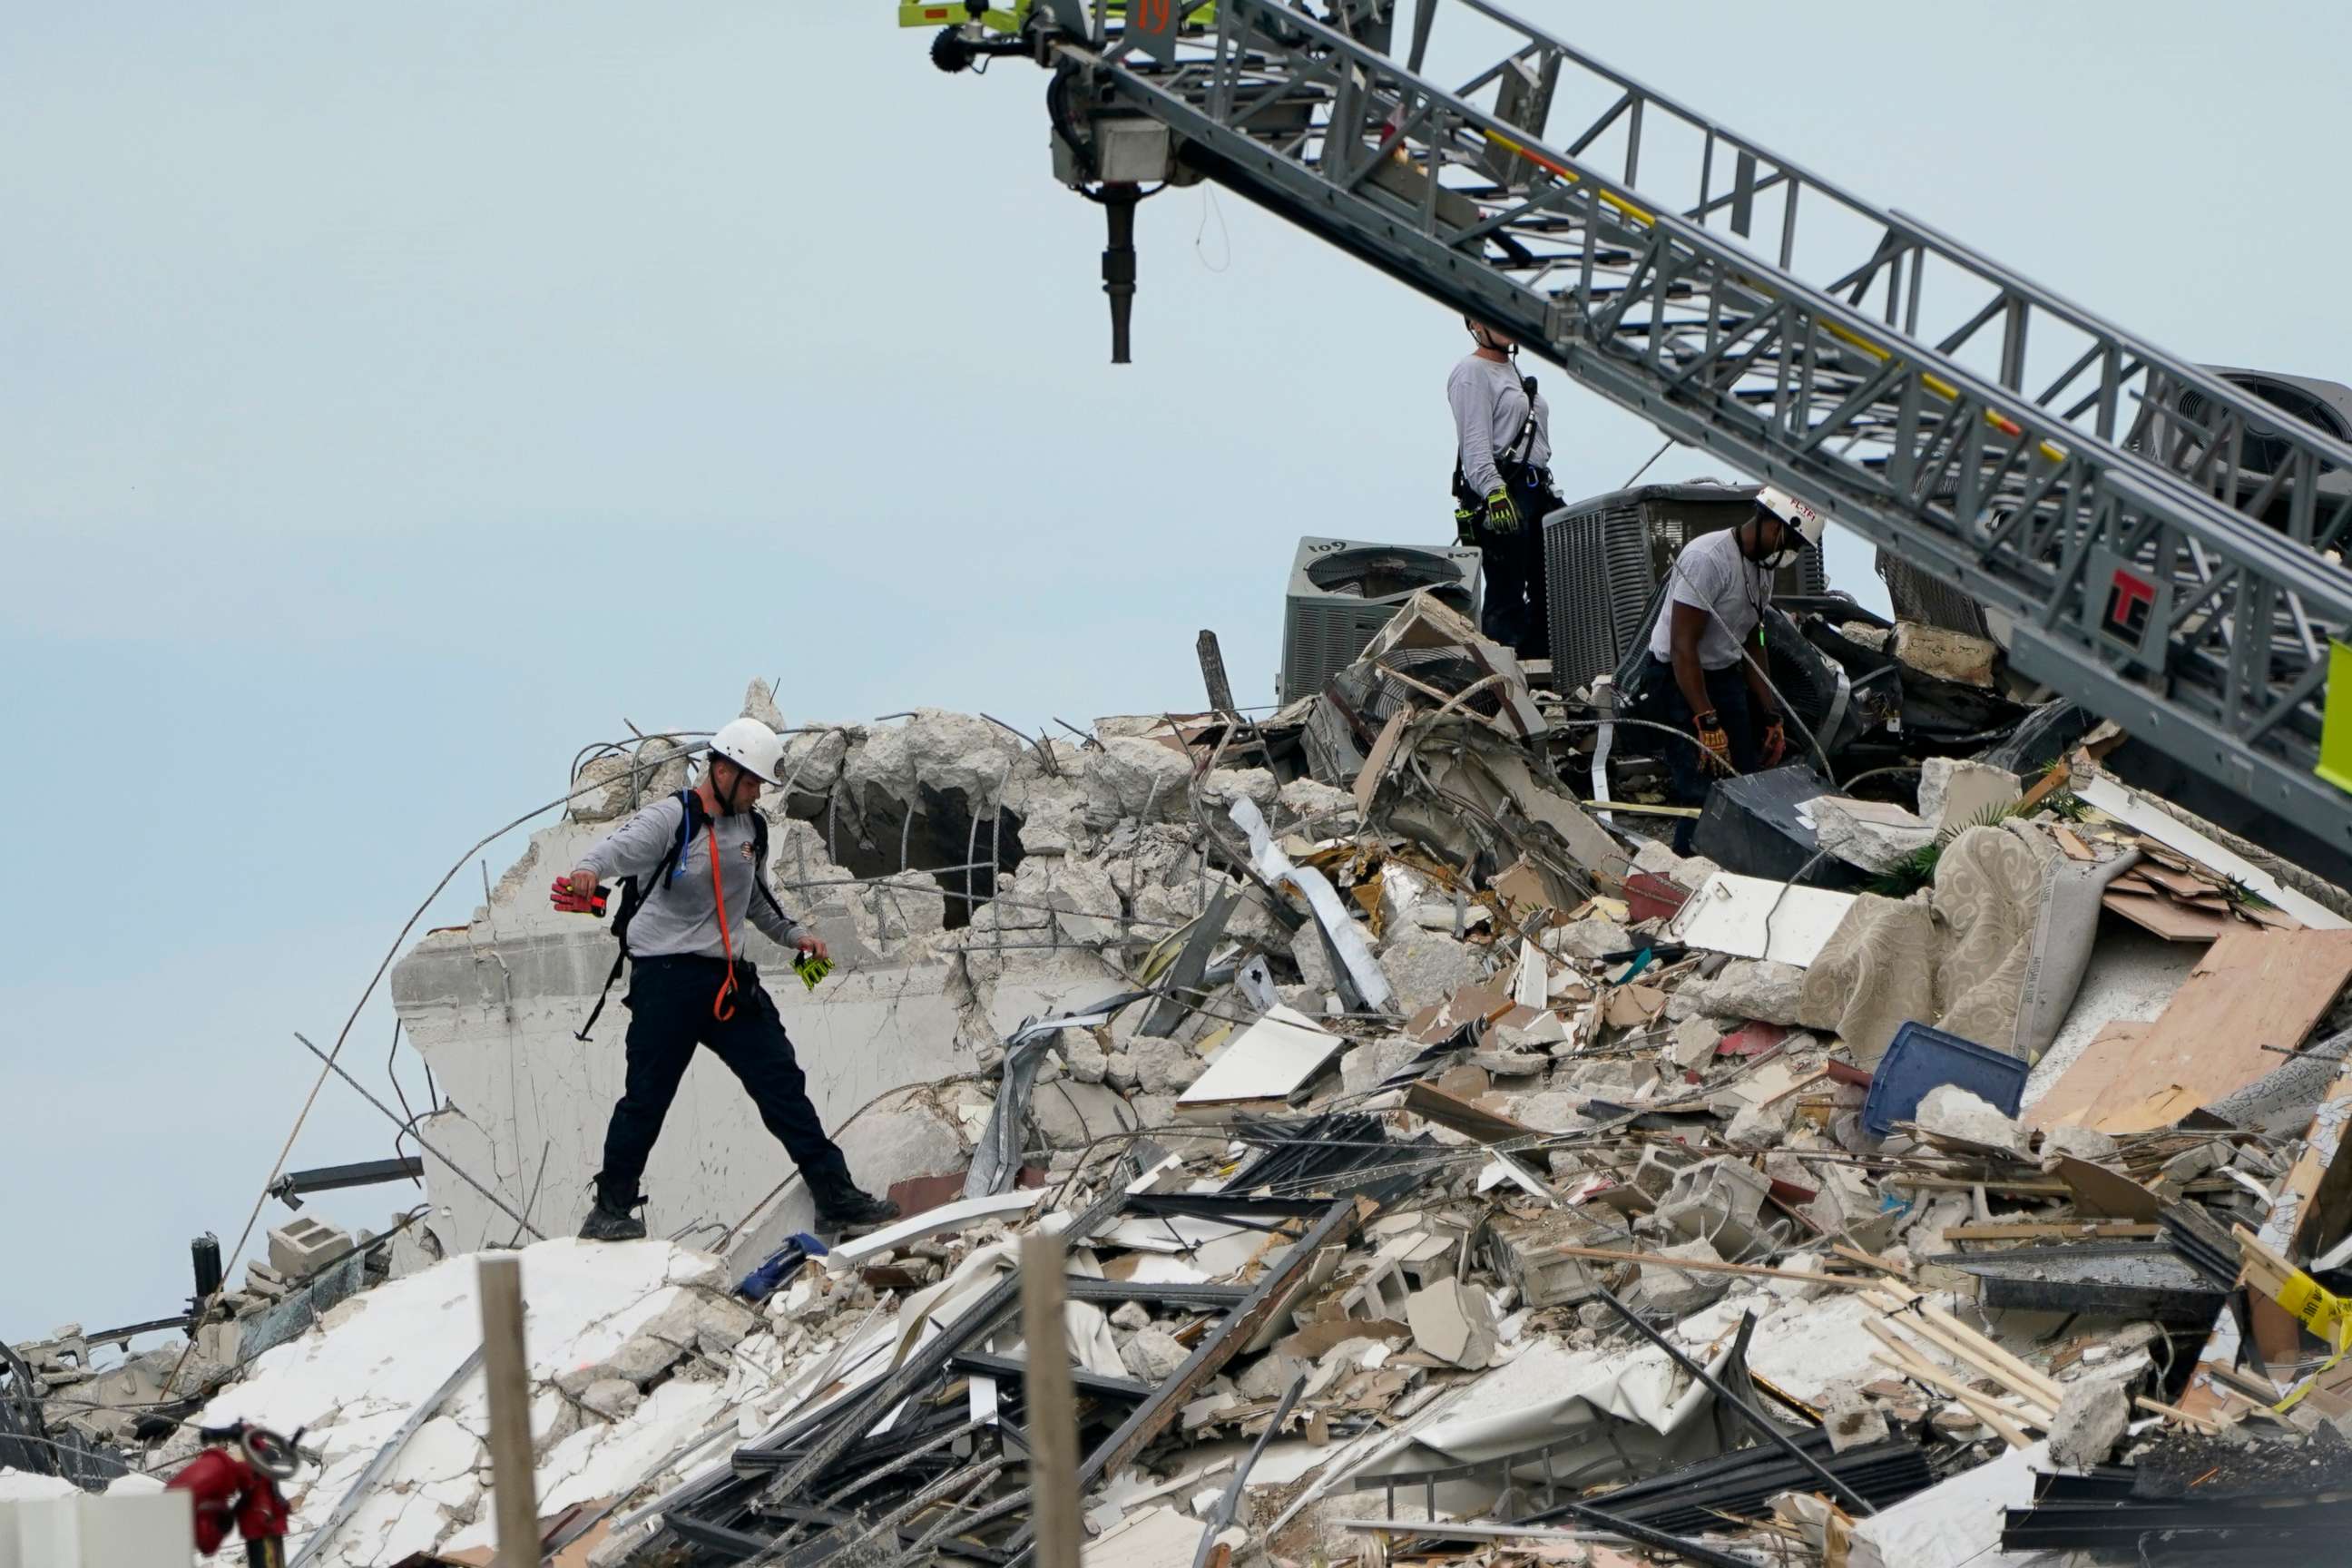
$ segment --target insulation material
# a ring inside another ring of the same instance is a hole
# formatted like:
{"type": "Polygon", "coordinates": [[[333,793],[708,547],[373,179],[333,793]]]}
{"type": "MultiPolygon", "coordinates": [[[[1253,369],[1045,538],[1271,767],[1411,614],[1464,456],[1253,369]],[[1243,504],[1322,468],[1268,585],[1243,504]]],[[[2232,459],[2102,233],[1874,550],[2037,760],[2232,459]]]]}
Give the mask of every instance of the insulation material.
{"type": "Polygon", "coordinates": [[[1769,959],[1802,967],[1813,963],[1856,900],[1854,895],[1717,871],[1709,876],[1666,926],[1667,937],[1686,946],[1754,959],[1769,959]]]}
{"type": "Polygon", "coordinates": [[[1316,1076],[1345,1041],[1287,1006],[1276,1006],[1228,1042],[1201,1076],[1177,1098],[1179,1106],[1222,1105],[1239,1101],[1284,1100],[1316,1076]]]}

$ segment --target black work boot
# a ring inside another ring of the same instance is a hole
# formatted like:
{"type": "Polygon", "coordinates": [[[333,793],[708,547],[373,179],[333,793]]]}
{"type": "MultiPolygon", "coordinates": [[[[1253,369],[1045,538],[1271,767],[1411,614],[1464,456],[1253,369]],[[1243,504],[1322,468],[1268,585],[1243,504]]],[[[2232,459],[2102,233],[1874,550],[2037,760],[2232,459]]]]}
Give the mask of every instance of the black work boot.
{"type": "Polygon", "coordinates": [[[643,1205],[643,1197],[625,1205],[614,1205],[599,1185],[593,1205],[583,1223],[578,1235],[582,1238],[598,1241],[626,1241],[645,1238],[647,1233],[643,1217],[633,1211],[643,1205]]]}
{"type": "Polygon", "coordinates": [[[863,1192],[845,1172],[820,1183],[811,1183],[815,1204],[815,1222],[821,1232],[845,1237],[866,1234],[899,1217],[899,1208],[895,1202],[863,1192]]]}

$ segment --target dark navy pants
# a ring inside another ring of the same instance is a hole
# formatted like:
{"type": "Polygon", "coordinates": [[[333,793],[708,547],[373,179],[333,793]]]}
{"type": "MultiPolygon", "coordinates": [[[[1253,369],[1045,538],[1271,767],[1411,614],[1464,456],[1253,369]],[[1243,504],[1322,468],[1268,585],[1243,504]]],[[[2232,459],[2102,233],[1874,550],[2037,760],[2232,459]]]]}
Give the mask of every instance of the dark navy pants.
{"type": "Polygon", "coordinates": [[[612,1204],[626,1205],[639,1198],[638,1183],[697,1046],[708,1046],[741,1082],[768,1128],[799,1167],[813,1194],[820,1195],[849,1179],[845,1159],[826,1132],[806,1092],[805,1079],[772,1001],[760,986],[752,965],[740,963],[731,1018],[720,1021],[712,1010],[727,965],[717,958],[673,955],[632,961],[625,1089],[609,1124],[599,1187],[612,1204]]]}
{"type": "MultiPolygon", "coordinates": [[[[1693,729],[1694,712],[1675,679],[1671,663],[1652,654],[1647,660],[1637,717],[1673,728],[1683,740],[1650,732],[1637,736],[1643,746],[1654,742],[1664,747],[1669,772],[1669,796],[1674,805],[1702,807],[1714,783],[1722,777],[1706,759],[1693,729]]],[[[1759,758],[1760,735],[1742,665],[1736,663],[1722,669],[1703,671],[1706,692],[1727,735],[1733,765],[1743,774],[1756,770],[1759,758]]],[[[1684,818],[1677,823],[1673,847],[1678,854],[1689,855],[1693,821],[1684,818]]]]}

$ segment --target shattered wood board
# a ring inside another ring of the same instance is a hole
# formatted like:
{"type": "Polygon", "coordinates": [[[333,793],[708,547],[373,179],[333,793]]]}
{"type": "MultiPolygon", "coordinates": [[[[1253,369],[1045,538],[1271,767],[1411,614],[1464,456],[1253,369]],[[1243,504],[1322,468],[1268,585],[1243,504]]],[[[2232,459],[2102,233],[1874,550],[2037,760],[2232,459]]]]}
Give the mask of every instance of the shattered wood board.
{"type": "Polygon", "coordinates": [[[2027,1113],[2029,1126],[2073,1124],[2119,1134],[2169,1126],[2192,1110],[2224,1097],[2279,1066],[2277,1053],[2263,1047],[2299,1048],[2352,974],[2352,932],[2242,928],[2229,930],[2215,942],[2157,1019],[2141,1031],[2111,1024],[2027,1113]]]}
{"type": "Polygon", "coordinates": [[[2232,923],[2224,916],[2187,907],[2158,893],[2111,889],[2102,896],[2102,907],[2168,941],[2210,942],[2232,923]]]}
{"type": "Polygon", "coordinates": [[[1811,964],[1855,901],[1853,895],[1719,871],[1710,875],[1667,925],[1668,937],[1685,945],[1753,959],[1765,958],[1802,967],[1811,964]]]}
{"type": "Polygon", "coordinates": [[[1447,1094],[1423,1080],[1410,1086],[1403,1104],[1406,1110],[1486,1145],[1541,1136],[1538,1129],[1447,1094]]]}
{"type": "Polygon", "coordinates": [[[2074,791],[2077,797],[2190,859],[2253,890],[2276,907],[2314,929],[2342,930],[2352,924],[2303,894],[2284,887],[2254,865],[2182,822],[2151,800],[2113,778],[2104,775],[2074,781],[2074,791]]]}
{"type": "Polygon", "coordinates": [[[1283,1100],[1313,1078],[1345,1042],[1291,1008],[1276,1005],[1227,1043],[1201,1076],[1177,1098],[1179,1106],[1199,1106],[1257,1100],[1283,1100]]]}

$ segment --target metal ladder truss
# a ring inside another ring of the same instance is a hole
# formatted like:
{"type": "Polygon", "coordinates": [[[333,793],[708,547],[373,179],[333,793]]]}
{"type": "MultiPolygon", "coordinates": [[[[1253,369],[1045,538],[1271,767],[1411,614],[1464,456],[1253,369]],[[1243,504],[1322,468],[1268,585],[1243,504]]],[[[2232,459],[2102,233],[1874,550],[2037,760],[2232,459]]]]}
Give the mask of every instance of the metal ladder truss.
{"type": "Polygon", "coordinates": [[[2339,851],[2352,849],[2352,795],[2317,775],[2330,643],[2352,625],[2352,574],[2329,555],[2352,530],[2352,500],[2322,498],[2316,478],[2352,466],[2352,449],[2192,364],[2165,353],[1913,219],[1877,208],[1482,0],[1421,0],[1407,26],[1384,0],[1339,0],[1330,26],[1270,0],[1134,5],[1135,28],[1083,0],[1041,0],[1026,22],[1035,56],[1066,74],[1074,111],[1144,116],[1174,131],[1185,163],[1436,299],[1513,333],[1592,390],[1754,477],[1789,487],[1850,529],[2012,617],[2011,665],[2339,851]],[[1451,90],[1422,74],[1439,12],[1471,30],[1486,66],[1451,90]]]}

